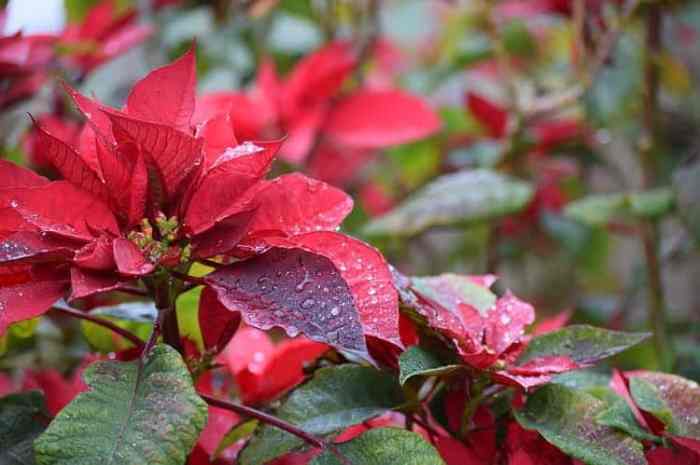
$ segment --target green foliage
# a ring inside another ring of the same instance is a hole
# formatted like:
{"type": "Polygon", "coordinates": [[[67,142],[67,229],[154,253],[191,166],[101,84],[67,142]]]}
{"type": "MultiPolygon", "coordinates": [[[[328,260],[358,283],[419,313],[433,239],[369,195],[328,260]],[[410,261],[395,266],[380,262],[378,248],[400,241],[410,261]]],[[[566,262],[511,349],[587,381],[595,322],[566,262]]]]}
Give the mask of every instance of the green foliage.
{"type": "MultiPolygon", "coordinates": [[[[150,334],[153,322],[157,314],[155,307],[152,303],[135,302],[131,303],[125,303],[113,306],[96,308],[91,311],[91,315],[106,319],[127,330],[139,336],[142,340],[146,340],[150,334]]],[[[83,319],[81,323],[82,333],[90,345],[97,351],[102,353],[117,352],[133,347],[132,343],[116,335],[111,330],[83,319]]]]}
{"type": "Polygon", "coordinates": [[[576,362],[584,364],[591,364],[619,353],[641,342],[649,337],[649,333],[631,333],[607,330],[586,325],[573,325],[541,335],[532,339],[525,350],[519,358],[519,362],[524,363],[541,356],[568,356],[576,362]]]}
{"type": "Polygon", "coordinates": [[[612,220],[622,218],[656,218],[669,212],[674,206],[672,191],[666,187],[653,190],[633,193],[596,194],[588,196],[567,205],[565,212],[566,216],[591,226],[604,226],[612,220]]]}
{"type": "Polygon", "coordinates": [[[591,465],[646,465],[641,443],[614,428],[597,422],[598,416],[607,409],[606,403],[589,394],[571,389],[561,385],[551,384],[541,388],[529,398],[524,408],[515,412],[516,419],[524,428],[536,430],[548,441],[569,455],[591,465]]]}
{"type": "MultiPolygon", "coordinates": [[[[370,367],[348,365],[319,369],[311,380],[291,393],[276,412],[276,416],[310,433],[321,436],[340,431],[345,428],[377,416],[401,405],[403,398],[400,387],[393,376],[370,367]]],[[[264,425],[241,453],[240,465],[261,465],[304,444],[299,438],[268,425],[264,425]]]]}
{"type": "Polygon", "coordinates": [[[460,368],[460,365],[455,364],[451,364],[435,353],[424,347],[416,345],[409,348],[399,356],[399,367],[400,371],[399,378],[399,382],[403,385],[408,381],[415,376],[434,376],[449,373],[460,368]]]}
{"type": "Polygon", "coordinates": [[[43,395],[35,390],[25,393],[9,395],[0,399],[0,452],[0,465],[31,465],[35,463],[34,457],[33,442],[44,430],[50,418],[45,406],[43,395]]]}
{"type": "Polygon", "coordinates": [[[376,428],[368,431],[348,442],[338,446],[336,452],[328,450],[313,460],[310,465],[342,465],[346,463],[338,457],[339,454],[354,464],[371,465],[395,465],[400,455],[402,465],[445,465],[435,449],[416,434],[402,429],[394,428],[376,428]]]}
{"type": "Polygon", "coordinates": [[[195,392],[190,375],[179,354],[168,345],[157,345],[145,361],[122,362],[112,361],[97,362],[86,369],[84,378],[90,389],[80,395],[64,408],[35,443],[36,458],[39,465],[93,465],[97,463],[108,465],[141,465],[145,462],[156,465],[182,465],[205,424],[207,416],[207,406],[195,392]]]}

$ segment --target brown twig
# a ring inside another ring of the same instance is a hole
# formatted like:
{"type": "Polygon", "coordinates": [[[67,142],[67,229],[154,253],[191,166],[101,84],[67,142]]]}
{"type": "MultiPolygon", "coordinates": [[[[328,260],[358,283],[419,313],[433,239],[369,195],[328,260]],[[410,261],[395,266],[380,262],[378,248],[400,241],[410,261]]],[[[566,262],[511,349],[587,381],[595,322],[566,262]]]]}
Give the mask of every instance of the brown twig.
{"type": "Polygon", "coordinates": [[[144,341],[134,334],[106,319],[91,315],[80,311],[67,308],[53,307],[52,310],[58,313],[75,318],[84,320],[106,328],[130,342],[139,348],[144,348],[144,341]]]}

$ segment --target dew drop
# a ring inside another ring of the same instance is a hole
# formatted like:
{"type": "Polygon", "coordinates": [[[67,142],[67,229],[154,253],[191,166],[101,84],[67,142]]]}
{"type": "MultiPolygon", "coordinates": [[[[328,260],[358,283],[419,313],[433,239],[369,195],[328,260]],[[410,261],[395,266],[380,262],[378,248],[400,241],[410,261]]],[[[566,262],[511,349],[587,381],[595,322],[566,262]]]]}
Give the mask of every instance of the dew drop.
{"type": "Polygon", "coordinates": [[[17,208],[19,204],[18,203],[16,200],[11,200],[10,205],[13,208],[17,208]]]}
{"type": "Polygon", "coordinates": [[[301,308],[305,309],[309,309],[314,306],[316,302],[314,299],[310,298],[305,298],[307,299],[303,300],[301,304],[300,303],[301,308]]]}
{"type": "Polygon", "coordinates": [[[337,305],[330,310],[330,314],[335,317],[336,315],[337,317],[340,313],[340,309],[337,305]]]}
{"type": "Polygon", "coordinates": [[[504,325],[507,325],[511,323],[511,321],[512,321],[510,316],[506,314],[502,314],[500,318],[500,322],[504,325]]]}

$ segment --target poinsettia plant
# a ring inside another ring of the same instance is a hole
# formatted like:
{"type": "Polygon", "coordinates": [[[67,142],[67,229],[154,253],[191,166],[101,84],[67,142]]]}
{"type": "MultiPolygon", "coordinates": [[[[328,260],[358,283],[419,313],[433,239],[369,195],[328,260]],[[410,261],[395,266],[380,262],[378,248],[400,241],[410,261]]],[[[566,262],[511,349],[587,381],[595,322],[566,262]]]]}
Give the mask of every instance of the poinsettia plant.
{"type": "MultiPolygon", "coordinates": [[[[693,373],[675,360],[665,316],[663,266],[679,250],[660,251],[659,222],[673,212],[694,235],[697,166],[674,176],[674,190],[653,184],[654,170],[645,164],[643,190],[578,198],[588,186],[582,180],[607,134],[589,110],[597,75],[609,65],[628,23],[645,27],[645,107],[639,151],[646,164],[662,144],[654,112],[661,105],[659,63],[671,63],[660,47],[664,15],[658,3],[595,1],[473,2],[472,6],[430,1],[420,21],[436,16],[442,25],[415,47],[422,68],[416,76],[391,30],[399,7],[370,0],[326,8],[316,2],[217,2],[191,10],[170,0],[138,3],[105,0],[83,3],[60,34],[0,36],[0,110],[34,99],[47,87],[53,95],[47,112],[29,112],[28,128],[9,160],[0,159],[0,464],[303,465],[648,465],[700,463],[700,385],[671,371],[693,373]],[[577,299],[584,286],[564,282],[576,272],[611,289],[610,275],[578,264],[599,253],[590,243],[608,233],[642,239],[646,277],[636,285],[649,289],[648,324],[629,324],[631,295],[595,321],[577,299]],[[101,100],[90,91],[104,66],[153,33],[175,59],[101,100]],[[554,293],[564,286],[576,299],[556,306],[529,287],[538,272],[515,267],[533,257],[551,261],[559,276],[544,283],[554,293]],[[211,77],[234,52],[219,50],[226,35],[255,51],[236,62],[248,87],[225,86],[211,77]],[[550,74],[561,73],[561,51],[579,82],[561,92],[550,89],[550,74]],[[325,40],[303,41],[305,23],[318,24],[325,40]],[[279,45],[272,37],[291,26],[297,43],[279,45]],[[469,38],[486,38],[486,48],[454,39],[467,29],[469,38]],[[580,253],[561,266],[561,249],[580,253]],[[144,24],[144,17],[164,27],[162,32],[144,24]],[[478,249],[479,266],[473,266],[470,249],[478,249]],[[425,90],[445,80],[445,88],[425,90]]],[[[669,249],[687,243],[683,234],[669,249]]]]}

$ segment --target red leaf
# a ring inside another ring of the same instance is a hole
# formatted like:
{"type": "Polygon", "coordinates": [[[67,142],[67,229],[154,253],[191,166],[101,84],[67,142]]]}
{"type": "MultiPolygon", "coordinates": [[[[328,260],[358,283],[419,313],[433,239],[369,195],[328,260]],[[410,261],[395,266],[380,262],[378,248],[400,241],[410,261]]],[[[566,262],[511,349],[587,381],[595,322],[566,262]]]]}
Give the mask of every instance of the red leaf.
{"type": "Polygon", "coordinates": [[[198,125],[203,124],[223,113],[229,115],[237,140],[242,141],[258,140],[267,126],[272,125],[276,117],[276,109],[248,95],[231,92],[219,92],[205,95],[197,98],[195,113],[193,117],[193,123],[198,125]]]}
{"type": "Polygon", "coordinates": [[[480,459],[474,452],[463,443],[458,440],[451,437],[439,437],[437,440],[436,448],[447,465],[483,465],[485,462],[480,459]]]}
{"type": "Polygon", "coordinates": [[[126,112],[131,116],[148,121],[162,123],[174,127],[187,134],[191,133],[190,120],[194,112],[196,77],[195,57],[194,46],[190,50],[177,60],[153,71],[134,85],[127,99],[126,112]]]}
{"type": "Polygon", "coordinates": [[[120,232],[113,214],[106,204],[97,198],[65,181],[55,181],[38,187],[20,189],[16,188],[0,190],[0,208],[13,208],[28,222],[42,231],[52,232],[68,238],[89,241],[93,239],[95,232],[104,232],[116,236],[120,232]]]}
{"type": "Polygon", "coordinates": [[[506,110],[483,97],[475,93],[469,92],[466,99],[468,108],[477,119],[487,130],[490,136],[497,139],[504,137],[508,121],[508,116],[506,110]]]}
{"type": "Polygon", "coordinates": [[[389,90],[383,91],[363,90],[341,100],[333,108],[324,127],[325,133],[338,142],[351,147],[382,148],[414,141],[429,136],[440,128],[440,119],[423,99],[398,90],[389,90]]]}
{"type": "Polygon", "coordinates": [[[215,354],[220,352],[224,349],[236,332],[240,324],[241,316],[239,312],[231,311],[220,303],[216,293],[211,287],[205,287],[202,292],[200,297],[199,304],[198,318],[206,352],[207,351],[215,354]]]}
{"type": "Polygon", "coordinates": [[[202,150],[203,140],[195,138],[175,128],[161,124],[142,121],[124,116],[116,112],[110,111],[106,113],[112,121],[114,137],[120,145],[127,143],[133,143],[139,146],[142,151],[147,162],[151,162],[158,170],[168,199],[172,198],[178,190],[182,181],[187,178],[188,174],[202,162],[202,150]]]}
{"type": "Polygon", "coordinates": [[[208,411],[207,424],[200,434],[199,439],[197,444],[211,457],[217,449],[221,441],[231,428],[238,423],[240,419],[238,415],[231,411],[209,406],[208,411]]]}
{"type": "Polygon", "coordinates": [[[251,223],[255,217],[256,213],[255,209],[241,212],[232,215],[219,222],[211,228],[200,234],[192,238],[192,255],[197,258],[207,258],[228,253],[237,246],[248,230],[251,223]]]}
{"type": "Polygon", "coordinates": [[[53,369],[49,369],[38,372],[34,371],[26,371],[22,388],[24,390],[32,390],[37,389],[43,391],[45,395],[47,410],[52,416],[56,416],[75,396],[86,389],[80,378],[70,380],[66,379],[57,371],[53,369]]]}
{"type": "Polygon", "coordinates": [[[123,238],[116,238],[113,242],[113,246],[114,258],[119,272],[125,275],[132,276],[141,276],[154,271],[155,265],[146,259],[143,253],[135,243],[123,238]]]}
{"type": "Polygon", "coordinates": [[[334,231],[352,209],[353,203],[351,198],[342,191],[327,184],[305,176],[299,172],[281,176],[267,183],[256,196],[256,203],[258,210],[249,229],[249,235],[265,232],[277,232],[287,235],[293,235],[322,230],[334,231]]]}
{"type": "Polygon", "coordinates": [[[632,412],[636,420],[641,426],[649,431],[652,431],[644,416],[635,403],[630,393],[628,383],[623,373],[619,370],[613,368],[612,376],[610,382],[610,388],[624,399],[632,412]]]}
{"type": "Polygon", "coordinates": [[[83,95],[66,83],[64,81],[63,86],[65,92],[69,94],[78,109],[87,120],[90,126],[99,136],[108,147],[115,143],[112,134],[112,125],[108,116],[103,112],[107,107],[83,95]]]}
{"type": "Polygon", "coordinates": [[[540,321],[535,327],[532,332],[532,335],[535,336],[544,334],[560,329],[566,325],[571,318],[573,312],[570,310],[565,310],[550,318],[540,321]]]}
{"type": "Polygon", "coordinates": [[[568,357],[541,357],[532,360],[521,366],[511,366],[506,369],[493,373],[494,380],[502,384],[518,386],[526,390],[546,383],[550,381],[553,375],[581,368],[578,364],[568,357]]]}
{"type": "Polygon", "coordinates": [[[657,447],[652,450],[648,451],[645,455],[649,465],[700,465],[700,455],[684,448],[673,448],[657,447]]]}
{"type": "Polygon", "coordinates": [[[90,193],[103,200],[109,199],[109,193],[104,183],[85,161],[80,156],[75,150],[68,145],[37,126],[38,136],[38,150],[44,153],[48,161],[59,171],[63,178],[69,181],[78,187],[90,193]]]}
{"type": "Polygon", "coordinates": [[[27,169],[8,161],[0,159],[0,189],[18,188],[27,187],[38,187],[47,184],[49,181],[45,178],[27,169]]]}
{"type": "Polygon", "coordinates": [[[263,373],[266,360],[274,353],[275,347],[269,336],[264,332],[252,327],[243,326],[235,335],[225,349],[220,358],[226,363],[231,373],[235,376],[244,371],[248,371],[259,374],[263,373]]]}
{"type": "Polygon", "coordinates": [[[342,278],[351,290],[355,306],[360,316],[365,336],[375,337],[401,347],[399,328],[398,295],[393,283],[393,277],[388,265],[379,251],[361,241],[339,233],[322,231],[285,238],[270,238],[266,241],[274,246],[285,247],[298,247],[328,258],[340,272],[342,278]]]}
{"type": "Polygon", "coordinates": [[[97,294],[117,290],[125,284],[116,274],[104,274],[88,270],[84,270],[73,266],[70,271],[71,283],[71,293],[68,299],[70,301],[91,296],[97,294]]]}
{"type": "Polygon", "coordinates": [[[203,147],[204,151],[204,169],[208,169],[216,160],[220,156],[229,148],[234,149],[238,144],[235,134],[231,118],[228,113],[222,113],[207,120],[197,132],[197,137],[204,138],[204,143],[203,147]]]}
{"type": "Polygon", "coordinates": [[[268,172],[275,154],[279,148],[281,142],[267,142],[265,143],[244,143],[232,150],[227,151],[203,174],[186,207],[184,218],[185,227],[190,234],[196,235],[213,226],[218,222],[236,213],[250,209],[249,203],[257,190],[251,191],[268,172]]]}
{"type": "Polygon", "coordinates": [[[66,269],[55,267],[38,267],[21,267],[17,269],[0,268],[0,335],[4,334],[8,326],[13,323],[33,318],[44,313],[58,300],[64,295],[68,286],[68,274],[66,269]]]}
{"type": "Polygon", "coordinates": [[[94,270],[112,270],[115,266],[112,243],[112,239],[105,236],[100,236],[84,246],[77,251],[73,263],[79,267],[94,270]]]}
{"type": "Polygon", "coordinates": [[[681,436],[671,436],[672,441],[677,444],[690,451],[696,454],[696,458],[700,463],[700,440],[696,438],[685,437],[681,436]]]}
{"type": "Polygon", "coordinates": [[[221,303],[232,311],[240,311],[244,319],[249,325],[266,330],[276,326],[284,329],[291,338],[301,333],[314,340],[327,343],[340,349],[363,354],[367,353],[362,325],[350,289],[334,264],[325,257],[299,249],[272,248],[263,255],[222,268],[206,276],[205,280],[216,292],[221,303]]]}
{"type": "Polygon", "coordinates": [[[0,264],[15,263],[33,263],[62,262],[72,259],[76,245],[59,238],[52,237],[32,231],[19,231],[6,237],[0,241],[0,264]]]}
{"type": "Polygon", "coordinates": [[[485,341],[487,346],[496,354],[501,354],[515,342],[519,341],[524,333],[525,327],[533,322],[535,316],[533,307],[529,304],[519,299],[508,291],[504,296],[498,299],[494,307],[488,311],[486,318],[485,341]]]}

